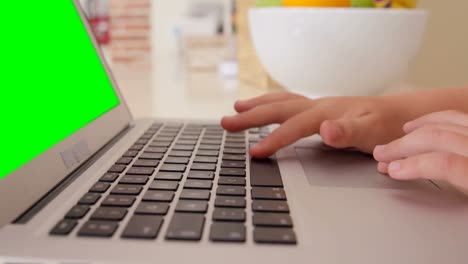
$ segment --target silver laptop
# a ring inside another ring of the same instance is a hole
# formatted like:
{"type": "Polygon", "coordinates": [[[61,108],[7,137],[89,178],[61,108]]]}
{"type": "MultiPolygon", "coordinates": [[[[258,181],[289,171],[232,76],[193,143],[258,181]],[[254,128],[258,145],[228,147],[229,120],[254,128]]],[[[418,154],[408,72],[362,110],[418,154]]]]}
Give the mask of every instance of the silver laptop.
{"type": "MultiPolygon", "coordinates": [[[[58,44],[51,34],[43,34],[44,38],[35,40],[55,48],[74,47],[75,57],[63,59],[63,50],[48,54],[48,66],[52,73],[33,80],[42,92],[25,97],[39,96],[37,108],[30,105],[31,101],[18,100],[14,109],[1,115],[18,118],[14,125],[3,123],[2,128],[10,137],[1,138],[3,157],[0,163],[0,260],[10,263],[236,263],[357,263],[467,263],[468,215],[468,201],[443,184],[427,181],[397,182],[375,172],[376,165],[371,157],[354,151],[339,151],[324,146],[318,137],[308,138],[282,150],[273,157],[262,160],[250,159],[247,150],[249,145],[268,135],[269,128],[255,128],[239,133],[230,133],[223,130],[216,120],[209,122],[182,120],[133,120],[123,98],[95,41],[78,2],[58,1],[55,8],[63,8],[62,21],[73,34],[66,34],[67,45],[58,44]],[[51,91],[53,84],[60,76],[71,85],[51,91]],[[28,119],[20,119],[21,110],[27,109],[28,119]]],[[[21,73],[26,77],[31,74],[26,70],[21,73]]]]}

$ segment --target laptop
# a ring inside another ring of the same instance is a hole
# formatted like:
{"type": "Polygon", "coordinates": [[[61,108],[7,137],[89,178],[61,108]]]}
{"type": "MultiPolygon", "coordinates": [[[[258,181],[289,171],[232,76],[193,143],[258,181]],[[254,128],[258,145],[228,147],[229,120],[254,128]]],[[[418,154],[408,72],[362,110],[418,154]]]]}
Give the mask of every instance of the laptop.
{"type": "MultiPolygon", "coordinates": [[[[429,181],[398,182],[377,173],[372,157],[350,150],[337,150],[326,147],[317,136],[304,139],[278,152],[275,156],[261,160],[251,159],[248,154],[248,146],[268,135],[270,127],[255,128],[236,133],[225,132],[217,121],[133,119],[87,23],[78,1],[60,1],[51,3],[29,2],[20,9],[42,31],[33,37],[34,45],[23,47],[27,61],[6,59],[11,66],[5,78],[16,81],[21,86],[2,88],[1,105],[3,120],[1,140],[3,145],[0,166],[0,258],[6,263],[322,263],[467,263],[466,242],[468,235],[468,201],[443,184],[429,181]],[[36,10],[53,10],[49,15],[36,10]]],[[[21,45],[13,35],[31,33],[6,30],[12,45],[21,45]]]]}

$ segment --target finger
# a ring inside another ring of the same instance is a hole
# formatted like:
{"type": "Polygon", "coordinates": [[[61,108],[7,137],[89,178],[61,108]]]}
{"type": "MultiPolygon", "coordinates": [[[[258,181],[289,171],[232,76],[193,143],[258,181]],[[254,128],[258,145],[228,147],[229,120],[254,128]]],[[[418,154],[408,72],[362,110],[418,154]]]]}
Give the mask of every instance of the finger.
{"type": "Polygon", "coordinates": [[[248,111],[243,112],[236,115],[235,116],[225,117],[221,120],[221,124],[227,131],[239,131],[253,127],[258,127],[276,123],[282,123],[288,119],[310,107],[310,101],[302,100],[292,100],[284,102],[279,102],[258,106],[248,111]]]}
{"type": "Polygon", "coordinates": [[[289,119],[278,128],[271,133],[271,134],[255,145],[250,150],[250,155],[254,157],[263,158],[270,156],[280,149],[288,145],[293,143],[302,138],[308,136],[318,133],[319,128],[325,116],[321,112],[313,110],[308,110],[289,119]]]}
{"type": "Polygon", "coordinates": [[[449,152],[461,155],[468,156],[468,137],[464,134],[452,131],[445,130],[438,126],[425,126],[407,135],[384,146],[377,146],[374,150],[374,158],[379,161],[384,162],[389,162],[402,159],[408,157],[431,152],[449,152]]]}
{"type": "Polygon", "coordinates": [[[435,180],[443,180],[463,189],[468,189],[468,158],[464,156],[452,153],[442,152],[434,152],[415,156],[402,160],[395,161],[389,164],[388,170],[390,177],[400,180],[408,180],[421,178],[435,180]]]}
{"type": "Polygon", "coordinates": [[[383,174],[388,174],[388,163],[379,162],[377,168],[378,171],[383,174]]]}
{"type": "Polygon", "coordinates": [[[305,99],[305,97],[295,94],[288,92],[273,92],[275,93],[270,93],[250,99],[246,100],[240,100],[235,103],[234,107],[237,112],[244,112],[261,105],[277,102],[289,100],[300,99],[305,99]]]}
{"type": "Polygon", "coordinates": [[[444,111],[432,113],[421,117],[405,124],[403,128],[406,133],[409,133],[425,125],[430,124],[449,124],[463,126],[468,126],[468,114],[459,111],[451,110],[447,110],[449,111],[444,111]]]}
{"type": "Polygon", "coordinates": [[[411,133],[419,129],[422,129],[423,127],[427,127],[428,129],[433,128],[438,128],[445,131],[449,131],[459,133],[468,136],[468,126],[463,126],[454,124],[446,123],[426,123],[426,124],[420,127],[419,128],[408,133],[407,134],[411,133]]]}
{"type": "Polygon", "coordinates": [[[362,151],[369,153],[372,153],[375,143],[373,140],[369,139],[369,133],[373,128],[375,121],[372,115],[360,116],[362,117],[332,120],[327,120],[322,123],[320,127],[320,134],[325,144],[337,148],[342,148],[355,147],[362,151]]]}

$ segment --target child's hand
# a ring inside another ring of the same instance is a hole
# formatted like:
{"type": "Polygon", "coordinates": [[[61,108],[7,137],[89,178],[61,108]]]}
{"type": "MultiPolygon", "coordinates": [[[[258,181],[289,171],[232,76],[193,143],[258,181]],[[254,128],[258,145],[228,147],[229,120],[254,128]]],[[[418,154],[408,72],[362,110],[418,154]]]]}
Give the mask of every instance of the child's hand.
{"type": "Polygon", "coordinates": [[[375,148],[374,157],[380,162],[378,167],[380,172],[389,174],[392,178],[406,180],[420,178],[439,180],[444,180],[463,190],[468,190],[468,114],[455,111],[445,111],[427,115],[405,124],[403,128],[407,135],[384,146],[379,146],[375,148]]]}
{"type": "Polygon", "coordinates": [[[238,131],[254,127],[259,127],[275,123],[283,124],[268,136],[250,149],[250,155],[256,157],[268,157],[280,149],[304,137],[319,133],[326,144],[338,148],[354,147],[364,152],[371,153],[376,145],[385,144],[405,134],[402,128],[403,124],[412,119],[412,114],[393,97],[334,97],[312,100],[296,94],[282,92],[280,93],[273,93],[244,101],[238,101],[235,105],[235,109],[239,114],[229,117],[225,117],[221,122],[224,128],[230,131],[238,131]]]}

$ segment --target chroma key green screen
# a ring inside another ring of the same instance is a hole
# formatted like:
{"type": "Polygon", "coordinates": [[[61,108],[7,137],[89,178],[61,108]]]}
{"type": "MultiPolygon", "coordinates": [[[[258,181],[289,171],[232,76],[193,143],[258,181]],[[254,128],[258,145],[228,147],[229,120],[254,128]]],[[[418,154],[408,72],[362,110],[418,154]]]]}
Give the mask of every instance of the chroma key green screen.
{"type": "Polygon", "coordinates": [[[76,9],[71,0],[62,1],[2,1],[2,13],[0,20],[2,39],[0,43],[1,65],[0,111],[1,115],[0,142],[0,179],[4,178],[14,171],[110,110],[120,104],[119,100],[115,92],[76,9]]]}

